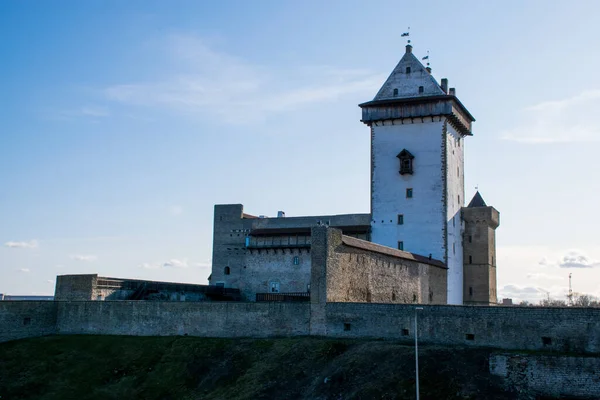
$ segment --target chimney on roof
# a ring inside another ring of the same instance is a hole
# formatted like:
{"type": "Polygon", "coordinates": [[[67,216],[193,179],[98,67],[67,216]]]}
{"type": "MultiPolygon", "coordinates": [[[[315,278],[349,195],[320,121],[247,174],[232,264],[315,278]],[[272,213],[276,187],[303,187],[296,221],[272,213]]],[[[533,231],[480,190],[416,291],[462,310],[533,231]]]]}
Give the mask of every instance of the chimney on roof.
{"type": "Polygon", "coordinates": [[[453,96],[456,96],[456,89],[454,88],[450,88],[449,90],[449,94],[453,96]]]}
{"type": "Polygon", "coordinates": [[[285,218],[285,212],[283,211],[278,211],[277,214],[277,218],[285,218]]]}
{"type": "Polygon", "coordinates": [[[407,46],[406,44],[406,53],[412,53],[412,45],[408,44],[407,46]]]}
{"type": "Polygon", "coordinates": [[[446,78],[442,78],[441,81],[441,88],[443,91],[443,92],[447,94],[448,92],[448,79],[446,78]]]}

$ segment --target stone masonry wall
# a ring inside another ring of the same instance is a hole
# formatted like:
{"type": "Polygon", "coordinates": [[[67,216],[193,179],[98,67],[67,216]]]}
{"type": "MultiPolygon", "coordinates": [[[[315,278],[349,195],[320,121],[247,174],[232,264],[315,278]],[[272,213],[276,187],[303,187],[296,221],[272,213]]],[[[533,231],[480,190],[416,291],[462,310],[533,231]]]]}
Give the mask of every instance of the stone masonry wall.
{"type": "MultiPolygon", "coordinates": [[[[66,334],[172,335],[187,335],[210,337],[254,337],[306,335],[310,334],[337,337],[413,340],[415,306],[399,304],[333,303],[323,304],[311,298],[311,303],[268,303],[202,302],[86,301],[56,302],[46,301],[0,301],[0,337],[2,341],[57,333],[66,334]]],[[[563,308],[421,305],[424,309],[419,312],[419,338],[423,343],[498,348],[510,350],[537,350],[575,354],[600,354],[600,309],[586,308],[563,308]]]]}
{"type": "Polygon", "coordinates": [[[83,275],[59,275],[56,280],[55,295],[55,300],[59,301],[74,300],[95,300],[93,291],[96,286],[98,275],[96,274],[87,274],[83,275]]]}
{"type": "Polygon", "coordinates": [[[53,301],[0,301],[0,342],[30,337],[36,337],[54,334],[56,330],[57,307],[57,303],[53,301]]]}
{"type": "Polygon", "coordinates": [[[583,398],[600,398],[600,358],[594,357],[582,357],[522,354],[491,354],[490,359],[490,374],[504,378],[506,388],[515,392],[518,398],[530,398],[542,395],[558,398],[572,397],[583,398]]]}
{"type": "Polygon", "coordinates": [[[93,334],[116,335],[153,336],[188,335],[206,337],[259,337],[308,335],[310,314],[308,304],[288,303],[241,303],[229,302],[195,303],[126,301],[108,302],[65,302],[59,304],[57,318],[57,334],[93,334]]]}
{"type": "Polygon", "coordinates": [[[270,292],[270,283],[278,283],[280,293],[301,292],[307,292],[310,282],[311,276],[311,257],[309,249],[273,248],[275,249],[254,249],[248,252],[246,256],[246,262],[240,273],[241,278],[238,286],[245,301],[255,301],[255,297],[256,293],[265,293],[270,292]]]}
{"type": "MultiPolygon", "coordinates": [[[[442,306],[420,305],[423,309],[418,312],[419,340],[428,343],[444,345],[453,345],[500,348],[515,350],[534,350],[553,351],[582,354],[587,353],[600,353],[600,308],[551,308],[529,307],[475,306],[442,306]]],[[[415,305],[384,304],[329,303],[325,305],[325,326],[322,330],[324,335],[330,336],[393,339],[414,338],[414,321],[415,305]]]]}
{"type": "Polygon", "coordinates": [[[314,263],[313,274],[319,275],[318,268],[325,267],[327,302],[406,303],[433,304],[446,304],[446,270],[441,262],[431,259],[432,265],[417,261],[412,254],[379,246],[375,244],[343,236],[339,230],[323,227],[314,227],[312,231],[313,243],[313,257],[321,257],[320,265],[314,263]],[[314,239],[321,236],[327,236],[326,245],[314,239]]]}

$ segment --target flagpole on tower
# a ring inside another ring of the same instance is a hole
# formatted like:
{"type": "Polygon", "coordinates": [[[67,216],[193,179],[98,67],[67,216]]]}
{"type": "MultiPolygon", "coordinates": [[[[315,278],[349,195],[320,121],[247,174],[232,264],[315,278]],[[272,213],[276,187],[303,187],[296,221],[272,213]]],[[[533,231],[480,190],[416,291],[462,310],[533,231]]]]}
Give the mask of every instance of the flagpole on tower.
{"type": "MultiPolygon", "coordinates": [[[[409,26],[407,32],[402,33],[401,36],[402,37],[406,37],[408,38],[410,35],[410,28],[409,26]]],[[[411,43],[410,39],[407,39],[407,42],[409,44],[411,43]]]]}

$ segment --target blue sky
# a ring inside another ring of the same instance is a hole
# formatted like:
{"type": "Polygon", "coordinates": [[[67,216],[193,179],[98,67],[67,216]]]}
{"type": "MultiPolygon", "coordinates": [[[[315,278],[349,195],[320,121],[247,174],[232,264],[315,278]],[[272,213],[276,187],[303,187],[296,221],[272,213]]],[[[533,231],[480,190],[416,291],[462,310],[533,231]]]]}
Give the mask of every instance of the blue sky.
{"type": "Polygon", "coordinates": [[[205,283],[210,267],[213,205],[217,203],[243,203],[248,213],[272,215],[283,209],[288,215],[369,212],[369,130],[360,121],[359,103],[372,99],[404,52],[405,41],[399,37],[410,25],[415,54],[422,58],[428,51],[435,78],[447,77],[458,96],[475,117],[474,134],[466,143],[466,182],[468,199],[478,184],[484,199],[502,213],[498,233],[498,294],[519,299],[561,298],[566,292],[568,273],[573,273],[573,290],[600,295],[600,217],[597,211],[600,123],[596,115],[600,105],[599,3],[592,1],[413,2],[403,1],[208,2],[186,1],[78,1],[28,2],[7,0],[0,5],[0,292],[12,294],[52,294],[56,274],[93,273],[109,276],[205,283]]]}

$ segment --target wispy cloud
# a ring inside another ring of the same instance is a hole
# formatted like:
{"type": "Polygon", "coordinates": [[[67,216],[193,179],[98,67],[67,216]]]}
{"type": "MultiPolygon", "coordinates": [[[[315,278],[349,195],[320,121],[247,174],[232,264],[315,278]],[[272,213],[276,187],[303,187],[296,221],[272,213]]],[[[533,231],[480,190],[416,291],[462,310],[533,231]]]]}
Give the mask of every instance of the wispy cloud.
{"type": "Polygon", "coordinates": [[[111,114],[110,110],[107,107],[91,105],[87,105],[81,107],[57,111],[52,111],[51,118],[54,119],[66,121],[71,121],[81,119],[91,119],[94,121],[98,121],[99,118],[105,118],[110,116],[111,114]]]}
{"type": "Polygon", "coordinates": [[[600,121],[596,116],[597,111],[600,107],[600,90],[589,90],[572,97],[560,100],[543,102],[522,110],[520,124],[515,128],[502,132],[501,137],[506,140],[528,143],[581,142],[594,142],[600,140],[600,121]]]}
{"type": "Polygon", "coordinates": [[[143,263],[139,265],[140,268],[149,269],[160,269],[162,265],[161,263],[143,263]]]}
{"type": "Polygon", "coordinates": [[[178,205],[174,205],[170,207],[169,207],[168,211],[170,215],[174,216],[178,216],[182,214],[183,213],[183,209],[182,206],[178,205]]]}
{"type": "Polygon", "coordinates": [[[153,262],[143,263],[138,266],[141,268],[148,269],[155,270],[153,269],[170,268],[187,268],[191,267],[196,268],[210,268],[211,265],[210,262],[190,262],[185,258],[183,259],[171,259],[165,262],[153,262]]]}
{"type": "Polygon", "coordinates": [[[10,241],[5,243],[4,245],[5,247],[14,248],[36,248],[38,247],[38,243],[36,240],[32,240],[28,242],[22,241],[19,242],[15,241],[10,241]]]}
{"type": "Polygon", "coordinates": [[[19,271],[25,273],[29,273],[30,271],[30,269],[28,268],[20,268],[19,271]]]}
{"type": "Polygon", "coordinates": [[[189,267],[187,259],[171,259],[163,264],[163,267],[168,268],[187,268],[189,267]]]}
{"type": "Polygon", "coordinates": [[[593,268],[600,267],[600,261],[588,257],[585,253],[580,250],[573,249],[568,251],[562,258],[556,261],[552,261],[545,257],[539,261],[539,266],[549,267],[572,268],[593,268]]]}
{"type": "Polygon", "coordinates": [[[97,260],[97,256],[93,255],[70,255],[69,257],[74,260],[79,261],[88,262],[92,262],[97,260]]]}
{"type": "Polygon", "coordinates": [[[600,267],[600,261],[590,259],[584,254],[577,250],[573,250],[568,252],[562,259],[559,263],[559,267],[564,268],[591,268],[600,267]]]}
{"type": "Polygon", "coordinates": [[[209,115],[229,123],[245,123],[262,120],[272,114],[296,110],[304,105],[331,101],[350,94],[360,93],[373,94],[385,77],[361,70],[353,70],[324,66],[312,67],[308,66],[302,67],[294,66],[279,70],[269,69],[214,49],[199,37],[188,35],[174,35],[168,37],[158,50],[157,59],[168,59],[178,67],[154,81],[122,83],[106,87],[103,92],[106,99],[123,104],[164,109],[191,115],[209,115]]]}
{"type": "Polygon", "coordinates": [[[536,303],[540,300],[549,298],[554,299],[565,299],[567,289],[566,287],[554,285],[547,288],[536,286],[526,286],[515,284],[508,284],[499,289],[499,297],[504,298],[511,298],[516,302],[525,300],[536,303]]]}

